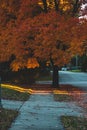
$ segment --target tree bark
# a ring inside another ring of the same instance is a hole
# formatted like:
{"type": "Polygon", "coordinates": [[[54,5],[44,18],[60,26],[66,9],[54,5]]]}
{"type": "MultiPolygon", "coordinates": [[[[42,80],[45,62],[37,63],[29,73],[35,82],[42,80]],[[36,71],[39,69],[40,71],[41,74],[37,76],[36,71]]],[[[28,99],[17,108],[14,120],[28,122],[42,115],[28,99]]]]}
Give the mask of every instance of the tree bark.
{"type": "Polygon", "coordinates": [[[59,1],[58,0],[54,0],[55,8],[56,11],[59,11],[59,1]]]}
{"type": "Polygon", "coordinates": [[[53,69],[53,79],[52,86],[55,87],[59,87],[59,75],[58,70],[58,66],[55,66],[54,64],[53,69]]]}
{"type": "Polygon", "coordinates": [[[44,8],[44,12],[47,13],[47,1],[46,0],[42,0],[44,8]]]}
{"type": "Polygon", "coordinates": [[[74,5],[73,6],[72,16],[75,16],[78,11],[79,7],[79,0],[76,0],[74,5]]]}

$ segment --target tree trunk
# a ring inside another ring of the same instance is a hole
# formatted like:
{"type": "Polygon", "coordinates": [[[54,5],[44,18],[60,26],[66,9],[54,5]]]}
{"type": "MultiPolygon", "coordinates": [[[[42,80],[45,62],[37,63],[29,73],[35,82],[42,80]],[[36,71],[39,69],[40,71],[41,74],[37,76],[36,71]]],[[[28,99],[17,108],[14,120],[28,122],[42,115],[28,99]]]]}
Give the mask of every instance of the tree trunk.
{"type": "Polygon", "coordinates": [[[44,12],[47,13],[47,0],[42,0],[44,8],[44,12]]]}
{"type": "Polygon", "coordinates": [[[72,16],[75,16],[78,11],[79,7],[80,7],[79,0],[76,0],[74,5],[73,6],[72,16]]]}
{"type": "Polygon", "coordinates": [[[55,0],[54,0],[55,8],[56,11],[60,10],[59,9],[59,1],[55,0]]]}
{"type": "Polygon", "coordinates": [[[59,75],[58,70],[58,66],[55,66],[54,64],[53,69],[53,79],[52,86],[55,87],[59,87],[59,75]]]}

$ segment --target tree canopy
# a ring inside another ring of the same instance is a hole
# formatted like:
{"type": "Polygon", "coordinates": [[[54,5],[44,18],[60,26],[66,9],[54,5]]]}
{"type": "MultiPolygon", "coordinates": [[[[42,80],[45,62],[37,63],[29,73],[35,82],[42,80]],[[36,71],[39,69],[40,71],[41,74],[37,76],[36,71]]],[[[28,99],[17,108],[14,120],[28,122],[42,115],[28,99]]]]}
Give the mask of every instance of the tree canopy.
{"type": "MultiPolygon", "coordinates": [[[[78,18],[81,13],[81,5],[85,3],[87,1],[83,0],[58,0],[25,0],[27,1],[22,0],[16,1],[18,0],[3,0],[1,1],[0,2],[0,20],[1,18],[0,25],[0,61],[4,61],[9,60],[9,59],[13,54],[15,57],[15,59],[11,65],[12,69],[14,70],[18,70],[19,68],[26,67],[31,68],[38,67],[40,61],[46,61],[54,65],[61,66],[69,62],[72,56],[78,53],[80,55],[84,53],[85,45],[86,47],[87,35],[87,20],[85,19],[80,19],[78,18]]],[[[83,11],[86,12],[86,9],[83,11]]]]}

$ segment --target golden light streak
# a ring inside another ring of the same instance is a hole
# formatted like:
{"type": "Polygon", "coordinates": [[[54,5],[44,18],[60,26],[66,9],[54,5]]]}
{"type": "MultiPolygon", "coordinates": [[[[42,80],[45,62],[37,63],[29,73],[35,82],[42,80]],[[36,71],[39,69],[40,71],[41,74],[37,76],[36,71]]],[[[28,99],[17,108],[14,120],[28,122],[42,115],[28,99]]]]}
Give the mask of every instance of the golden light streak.
{"type": "Polygon", "coordinates": [[[18,91],[22,93],[27,93],[32,94],[39,93],[37,94],[42,93],[50,93],[50,92],[54,94],[58,94],[69,95],[73,95],[75,93],[79,95],[84,94],[84,92],[80,91],[73,90],[72,93],[68,91],[64,90],[56,90],[56,89],[52,91],[53,90],[49,91],[44,90],[46,91],[34,90],[33,90],[29,88],[29,89],[18,87],[20,86],[6,84],[1,84],[2,89],[3,88],[6,88],[18,91]]]}
{"type": "Polygon", "coordinates": [[[64,94],[69,95],[69,93],[68,92],[63,90],[64,91],[60,90],[53,90],[53,93],[56,94],[64,94]]]}
{"type": "Polygon", "coordinates": [[[31,94],[33,93],[33,90],[32,89],[28,89],[22,88],[18,86],[5,84],[1,84],[1,85],[3,88],[7,88],[21,92],[25,92],[31,94]]]}

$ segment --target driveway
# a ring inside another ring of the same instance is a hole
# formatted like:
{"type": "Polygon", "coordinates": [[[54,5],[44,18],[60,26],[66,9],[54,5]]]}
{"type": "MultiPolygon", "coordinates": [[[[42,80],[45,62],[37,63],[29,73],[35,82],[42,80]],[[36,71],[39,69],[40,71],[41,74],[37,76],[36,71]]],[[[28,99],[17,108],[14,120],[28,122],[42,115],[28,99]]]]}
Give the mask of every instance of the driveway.
{"type": "Polygon", "coordinates": [[[68,84],[79,87],[79,88],[83,88],[82,89],[87,91],[87,73],[79,72],[75,72],[63,71],[59,71],[59,80],[60,84],[68,84]]]}

